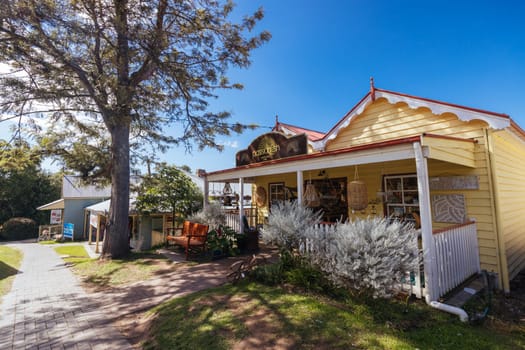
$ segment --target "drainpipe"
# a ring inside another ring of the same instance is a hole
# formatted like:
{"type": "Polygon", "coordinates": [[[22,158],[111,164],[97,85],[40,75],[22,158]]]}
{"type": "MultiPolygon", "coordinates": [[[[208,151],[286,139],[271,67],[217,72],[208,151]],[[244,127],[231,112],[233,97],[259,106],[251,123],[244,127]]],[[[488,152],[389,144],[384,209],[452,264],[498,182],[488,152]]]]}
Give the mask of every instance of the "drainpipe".
{"type": "Polygon", "coordinates": [[[425,282],[427,293],[424,298],[430,306],[440,310],[454,314],[459,316],[461,321],[465,322],[468,321],[468,315],[463,309],[438,302],[439,293],[438,289],[439,283],[437,265],[436,250],[432,234],[432,227],[430,197],[429,179],[427,159],[424,153],[420,142],[414,142],[413,146],[415,158],[418,183],[418,189],[420,208],[421,227],[425,278],[425,282]]]}
{"type": "Polygon", "coordinates": [[[493,142],[494,134],[487,129],[485,130],[486,150],[486,156],[489,168],[489,183],[492,200],[492,207],[495,226],[497,246],[497,254],[499,267],[498,271],[499,279],[501,282],[501,286],[505,294],[510,294],[510,284],[507,259],[502,223],[503,221],[500,208],[501,208],[499,197],[499,191],[497,177],[497,167],[494,158],[494,140],[493,142]]]}
{"type": "Polygon", "coordinates": [[[437,301],[431,301],[429,305],[434,308],[459,316],[460,320],[463,322],[467,322],[469,319],[468,315],[465,310],[461,309],[461,308],[442,303],[441,303],[437,301]]]}

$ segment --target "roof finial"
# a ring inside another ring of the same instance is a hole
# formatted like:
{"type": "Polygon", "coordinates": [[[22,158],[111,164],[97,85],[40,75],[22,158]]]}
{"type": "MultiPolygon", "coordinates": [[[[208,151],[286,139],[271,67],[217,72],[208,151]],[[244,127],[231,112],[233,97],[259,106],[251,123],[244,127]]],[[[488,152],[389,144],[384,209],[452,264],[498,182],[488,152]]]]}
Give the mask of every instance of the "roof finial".
{"type": "Polygon", "coordinates": [[[373,101],[375,101],[375,93],[374,78],[372,77],[370,77],[370,92],[372,100],[373,101]]]}
{"type": "Polygon", "coordinates": [[[272,127],[272,131],[279,131],[279,124],[278,115],[276,115],[275,118],[275,124],[273,128],[272,127]]]}

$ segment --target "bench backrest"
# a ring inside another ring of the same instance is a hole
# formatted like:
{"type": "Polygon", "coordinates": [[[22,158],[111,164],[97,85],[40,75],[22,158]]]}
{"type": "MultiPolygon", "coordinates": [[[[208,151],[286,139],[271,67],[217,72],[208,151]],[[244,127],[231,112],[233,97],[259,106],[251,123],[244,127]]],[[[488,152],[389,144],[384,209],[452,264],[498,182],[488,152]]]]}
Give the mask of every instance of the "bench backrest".
{"type": "Polygon", "coordinates": [[[190,234],[191,230],[190,231],[191,226],[191,222],[187,220],[185,221],[184,221],[182,230],[181,235],[182,236],[186,236],[190,234]]]}
{"type": "Polygon", "coordinates": [[[207,225],[196,223],[191,223],[191,235],[199,236],[197,237],[191,237],[193,238],[203,242],[205,242],[207,237],[206,237],[208,232],[209,226],[207,225]]]}
{"type": "Polygon", "coordinates": [[[197,223],[186,220],[183,224],[183,227],[181,235],[184,236],[193,235],[200,236],[202,237],[191,237],[193,238],[202,241],[206,241],[206,236],[208,232],[209,226],[204,224],[197,223]]]}

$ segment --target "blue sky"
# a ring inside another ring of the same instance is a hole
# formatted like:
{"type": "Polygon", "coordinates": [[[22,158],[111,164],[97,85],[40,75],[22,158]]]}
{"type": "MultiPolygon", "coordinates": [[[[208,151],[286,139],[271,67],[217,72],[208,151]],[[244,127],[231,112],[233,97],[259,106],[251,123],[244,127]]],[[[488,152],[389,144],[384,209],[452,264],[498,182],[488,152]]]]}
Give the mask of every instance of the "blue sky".
{"type": "MultiPolygon", "coordinates": [[[[370,76],[374,77],[376,87],[510,115],[518,124],[525,127],[525,2],[519,1],[356,1],[251,0],[238,2],[237,13],[248,13],[262,5],[266,16],[257,28],[269,30],[273,37],[271,41],[253,53],[253,64],[248,70],[232,71],[231,77],[243,83],[245,90],[221,93],[220,98],[212,103],[213,108],[232,111],[234,121],[251,122],[266,126],[273,126],[276,114],[282,122],[326,132],[368,92],[370,76]]],[[[203,168],[209,171],[233,167],[235,152],[247,146],[255,137],[269,129],[260,129],[223,141],[239,148],[227,146],[224,152],[208,151],[188,155],[179,150],[169,151],[166,159],[172,163],[188,165],[194,169],[203,168]]]]}
{"type": "MultiPolygon", "coordinates": [[[[249,14],[262,5],[266,16],[258,26],[259,30],[269,30],[273,37],[271,41],[253,53],[253,64],[246,70],[231,70],[230,79],[244,84],[244,91],[222,91],[219,98],[211,102],[211,109],[232,111],[232,120],[272,127],[277,114],[282,122],[326,132],[369,91],[369,77],[374,76],[375,87],[507,114],[525,129],[525,1],[404,1],[326,0],[322,1],[298,0],[238,0],[235,15],[249,14]]],[[[188,154],[182,149],[173,149],[159,158],[175,165],[189,165],[192,169],[203,168],[209,171],[234,167],[235,152],[246,147],[256,136],[270,129],[263,128],[230,138],[218,138],[226,147],[222,153],[212,150],[188,154]]]]}

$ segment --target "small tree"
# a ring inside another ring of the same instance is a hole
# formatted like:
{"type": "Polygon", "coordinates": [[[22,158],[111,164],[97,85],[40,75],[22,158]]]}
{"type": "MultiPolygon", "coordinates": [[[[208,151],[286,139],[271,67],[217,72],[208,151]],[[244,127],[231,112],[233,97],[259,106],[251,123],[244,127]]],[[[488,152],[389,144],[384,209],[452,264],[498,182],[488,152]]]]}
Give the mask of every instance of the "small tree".
{"type": "Polygon", "coordinates": [[[199,210],[202,207],[203,195],[199,188],[185,172],[175,166],[171,166],[161,162],[157,167],[154,175],[146,177],[139,187],[139,194],[137,198],[137,209],[141,211],[152,211],[171,212],[174,225],[177,216],[184,218],[199,210]]]}

